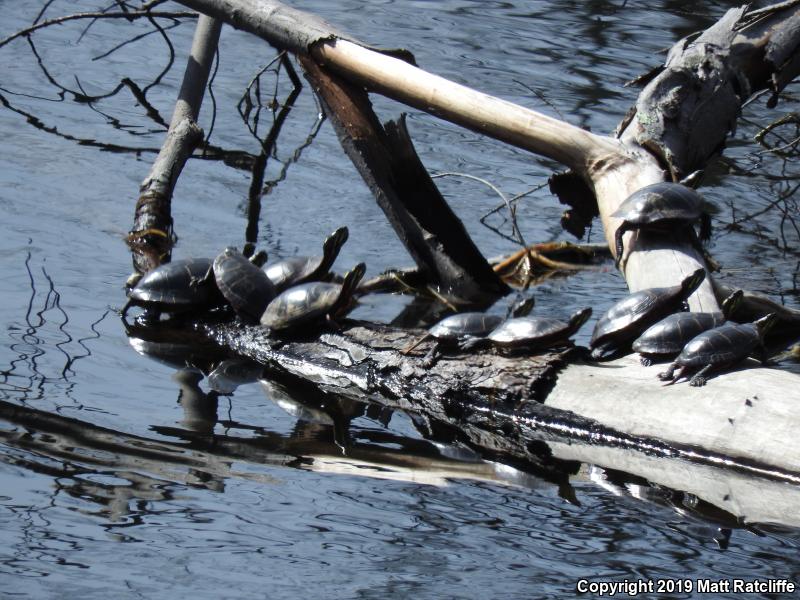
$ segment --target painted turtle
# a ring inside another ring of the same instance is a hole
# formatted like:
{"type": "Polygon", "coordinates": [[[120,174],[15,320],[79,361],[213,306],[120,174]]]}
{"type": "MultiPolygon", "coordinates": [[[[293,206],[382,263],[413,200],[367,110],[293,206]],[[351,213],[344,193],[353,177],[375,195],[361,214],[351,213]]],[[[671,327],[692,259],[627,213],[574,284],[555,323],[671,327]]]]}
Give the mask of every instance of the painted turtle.
{"type": "Polygon", "coordinates": [[[208,258],[189,258],[174,261],[159,266],[142,277],[135,286],[128,291],[128,300],[121,313],[124,318],[131,306],[139,306],[145,309],[144,319],[156,321],[162,312],[179,312],[212,307],[223,303],[223,299],[213,279],[207,279],[207,274],[212,265],[212,260],[208,258]]]}
{"type": "Polygon", "coordinates": [[[700,240],[707,241],[711,234],[711,219],[705,208],[705,201],[701,195],[691,188],[680,183],[666,182],[659,182],[641,188],[628,197],[611,216],[623,220],[615,234],[616,264],[618,268],[623,255],[623,236],[626,231],[642,229],[670,232],[678,228],[689,227],[693,244],[704,254],[700,240]],[[700,220],[700,232],[699,239],[692,225],[700,220]]]}
{"type": "Polygon", "coordinates": [[[701,333],[719,326],[729,319],[743,298],[743,290],[738,290],[723,301],[722,312],[707,313],[693,312],[682,312],[669,315],[645,331],[631,346],[634,351],[640,353],[642,365],[649,366],[655,360],[662,360],[676,357],[688,342],[701,333]]]}
{"type": "Polygon", "coordinates": [[[285,331],[314,325],[323,320],[333,321],[347,313],[353,305],[353,295],[366,270],[365,263],[359,263],[346,274],[342,283],[310,282],[289,288],[273,299],[264,311],[260,323],[273,331],[285,331]]]}
{"type": "MultiPolygon", "coordinates": [[[[447,316],[431,327],[425,335],[402,352],[406,354],[423,342],[431,338],[436,339],[434,344],[423,360],[423,364],[427,367],[433,366],[440,355],[443,347],[457,347],[469,339],[485,337],[494,330],[505,320],[504,316],[482,313],[484,312],[465,312],[447,316]]],[[[536,304],[533,296],[521,300],[510,307],[508,313],[514,317],[523,317],[528,315],[536,304]]]]}
{"type": "Polygon", "coordinates": [[[702,333],[691,340],[665,372],[658,374],[658,378],[671,384],[695,371],[688,384],[698,387],[705,385],[707,379],[706,375],[713,370],[719,370],[736,365],[757,349],[761,348],[761,361],[766,363],[766,353],[763,346],[763,335],[779,319],[775,313],[770,314],[752,323],[743,324],[729,323],[702,333]]]}
{"type": "Polygon", "coordinates": [[[558,319],[546,317],[519,317],[508,319],[502,323],[484,338],[472,338],[461,344],[462,349],[466,350],[486,345],[490,345],[505,350],[523,350],[544,349],[565,343],[590,317],[592,313],[592,308],[585,308],[575,312],[567,322],[558,319]]]}
{"type": "Polygon", "coordinates": [[[323,256],[300,256],[287,258],[265,266],[264,271],[278,293],[292,286],[311,281],[317,281],[323,279],[329,272],[343,245],[347,241],[349,234],[348,227],[341,227],[328,236],[323,244],[323,256]]]}
{"type": "Polygon", "coordinates": [[[669,314],[682,310],[686,300],[700,285],[705,277],[705,269],[698,269],[676,286],[646,289],[629,295],[612,306],[596,323],[590,343],[593,359],[598,360],[609,360],[629,351],[630,345],[643,331],[669,314]]]}
{"type": "Polygon", "coordinates": [[[256,323],[269,303],[276,296],[273,284],[261,269],[239,252],[236,248],[228,247],[214,259],[212,268],[217,287],[236,312],[244,321],[256,323]]]}

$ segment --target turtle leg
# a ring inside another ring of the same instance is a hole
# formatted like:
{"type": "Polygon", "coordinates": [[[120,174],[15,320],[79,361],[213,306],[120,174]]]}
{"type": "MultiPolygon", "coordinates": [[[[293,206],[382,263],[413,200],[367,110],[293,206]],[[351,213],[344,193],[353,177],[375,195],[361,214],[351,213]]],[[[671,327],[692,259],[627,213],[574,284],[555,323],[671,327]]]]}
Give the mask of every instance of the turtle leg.
{"type": "Polygon", "coordinates": [[[623,237],[624,233],[629,229],[627,222],[623,222],[618,228],[615,233],[615,250],[616,252],[615,265],[619,270],[624,250],[624,246],[623,237]]]}
{"type": "Polygon", "coordinates": [[[469,338],[462,340],[457,343],[458,349],[464,352],[469,352],[476,349],[480,348],[485,345],[488,345],[489,343],[485,338],[473,337],[469,337],[469,338]]]}
{"type": "Polygon", "coordinates": [[[128,299],[128,300],[121,310],[120,315],[123,319],[126,318],[128,312],[131,307],[135,305],[135,301],[132,299],[128,299]]]}
{"type": "Polygon", "coordinates": [[[657,376],[661,381],[670,381],[670,384],[675,382],[679,377],[682,373],[682,368],[676,376],[675,373],[679,368],[677,364],[672,363],[665,372],[658,373],[657,376]]]}
{"type": "Polygon", "coordinates": [[[640,364],[645,367],[651,366],[653,364],[653,360],[649,357],[642,355],[641,354],[640,359],[640,364]]]}
{"type": "Polygon", "coordinates": [[[422,360],[422,364],[424,368],[430,368],[434,366],[438,361],[442,354],[440,349],[440,345],[437,341],[432,347],[422,360]]]}
{"type": "Polygon", "coordinates": [[[695,387],[701,387],[705,385],[707,381],[706,375],[712,370],[713,366],[709,364],[705,366],[692,377],[689,382],[689,385],[695,387]]]}

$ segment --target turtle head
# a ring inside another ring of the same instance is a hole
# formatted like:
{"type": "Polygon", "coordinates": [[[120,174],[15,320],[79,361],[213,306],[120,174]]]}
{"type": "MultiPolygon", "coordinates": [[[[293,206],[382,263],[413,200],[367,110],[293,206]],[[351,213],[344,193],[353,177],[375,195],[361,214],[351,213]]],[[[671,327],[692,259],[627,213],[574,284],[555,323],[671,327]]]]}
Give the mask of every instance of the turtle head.
{"type": "Polygon", "coordinates": [[[366,265],[362,262],[354,266],[351,270],[346,273],[342,285],[343,289],[342,296],[348,296],[352,295],[358,285],[366,272],[366,265]]]}
{"type": "Polygon", "coordinates": [[[510,315],[515,318],[529,315],[535,306],[535,298],[532,296],[527,298],[523,298],[514,303],[510,308],[510,315]]]}
{"type": "Polygon", "coordinates": [[[592,314],[592,308],[588,307],[577,311],[570,317],[569,323],[573,331],[577,331],[582,325],[588,321],[592,314]]]}
{"type": "Polygon", "coordinates": [[[744,294],[743,290],[736,290],[724,299],[722,303],[722,311],[725,318],[729,320],[742,304],[744,294]]]}
{"type": "Polygon", "coordinates": [[[755,321],[754,324],[757,328],[761,337],[763,337],[779,320],[779,316],[775,313],[770,313],[765,316],[755,321]]]}
{"type": "Polygon", "coordinates": [[[700,268],[685,278],[681,283],[681,287],[684,293],[684,298],[686,298],[699,288],[699,287],[704,280],[706,275],[706,269],[700,268]]]}
{"type": "Polygon", "coordinates": [[[338,254],[341,248],[348,239],[349,235],[348,227],[344,226],[337,229],[326,238],[323,244],[323,255],[326,257],[336,257],[338,254]]]}

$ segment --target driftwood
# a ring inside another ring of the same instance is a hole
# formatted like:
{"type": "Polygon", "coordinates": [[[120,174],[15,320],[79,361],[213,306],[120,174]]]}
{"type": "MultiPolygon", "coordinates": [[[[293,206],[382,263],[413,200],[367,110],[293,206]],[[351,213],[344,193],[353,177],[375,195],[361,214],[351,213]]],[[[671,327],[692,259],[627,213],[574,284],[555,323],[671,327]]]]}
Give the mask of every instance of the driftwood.
{"type": "Polygon", "coordinates": [[[192,47],[166,139],[148,175],[140,186],[140,194],[136,205],[133,228],[128,236],[128,241],[133,250],[134,266],[137,273],[145,273],[162,263],[171,250],[173,234],[171,212],[172,193],[185,163],[203,138],[203,130],[196,124],[223,22],[201,15],[196,26],[192,47]]]}
{"type": "MultiPolygon", "coordinates": [[[[800,444],[794,434],[799,425],[793,403],[800,399],[797,376],[768,369],[746,370],[715,377],[705,389],[690,389],[685,385],[662,388],[651,371],[635,364],[632,357],[600,366],[575,364],[562,368],[567,356],[509,359],[485,353],[442,360],[436,368],[451,370],[445,377],[396,352],[408,339],[408,331],[354,326],[338,334],[324,333],[303,342],[277,343],[258,329],[209,325],[204,333],[212,339],[258,361],[323,385],[443,420],[456,419],[461,429],[476,446],[488,429],[504,432],[504,453],[530,459],[528,445],[544,433],[557,432],[588,441],[606,440],[615,445],[796,481],[800,475],[800,444]]],[[[687,169],[702,166],[719,152],[741,106],[750,94],[762,89],[780,90],[800,67],[793,58],[800,31],[793,26],[800,10],[791,3],[749,14],[736,8],[696,40],[677,44],[664,69],[642,92],[633,117],[623,122],[619,138],[601,136],[439,78],[403,61],[346,39],[316,18],[268,0],[180,0],[183,4],[258,35],[281,48],[308,57],[344,78],[441,117],[556,160],[571,168],[595,196],[608,240],[613,240],[616,224],[610,216],[623,199],[643,185],[684,175],[687,169]],[[708,144],[696,144],[688,131],[714,127],[716,137],[707,135],[708,144]],[[701,110],[710,106],[712,119],[701,110]]],[[[636,233],[627,234],[626,280],[631,291],[658,285],[672,285],[705,262],[686,239],[663,240],[636,233]]],[[[718,305],[710,279],[689,299],[692,310],[716,310],[718,305]]]]}

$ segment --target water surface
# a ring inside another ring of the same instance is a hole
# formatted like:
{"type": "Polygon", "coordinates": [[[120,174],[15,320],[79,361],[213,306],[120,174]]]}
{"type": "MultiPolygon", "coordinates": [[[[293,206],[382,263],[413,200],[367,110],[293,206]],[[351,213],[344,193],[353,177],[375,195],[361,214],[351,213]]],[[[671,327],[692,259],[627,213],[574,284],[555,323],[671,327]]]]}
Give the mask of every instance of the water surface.
{"type": "MultiPolygon", "coordinates": [[[[163,597],[168,592],[200,598],[329,596],[340,598],[428,597],[513,598],[570,596],[578,579],[748,578],[800,579],[797,522],[753,526],[703,505],[692,511],[692,468],[677,489],[648,486],[642,476],[575,464],[567,486],[546,473],[520,471],[425,437],[410,416],[365,407],[300,388],[250,384],[218,398],[177,360],[154,361],[135,352],[115,312],[124,302],[123,284],[132,267],[123,238],[131,225],[136,194],[164,134],[126,91],[88,107],[48,82],[94,94],[107,93],[125,76],[145,87],[168,62],[164,41],[152,34],[101,61],[90,60],[149,27],[118,20],[96,23],[81,37],[86,22],[51,28],[33,37],[46,74],[24,39],[1,49],[0,93],[13,108],[0,109],[0,202],[4,214],[0,253],[0,579],[7,597],[163,597]],[[95,142],[138,150],[109,153],[95,142]]],[[[321,2],[294,2],[372,44],[413,49],[421,67],[601,133],[613,130],[638,93],[622,84],[663,60],[662,50],[721,15],[731,2],[321,2]]],[[[774,201],[780,185],[745,173],[793,171],[794,165],[760,153],[750,139],[764,124],[797,107],[790,99],[771,112],[761,100],[747,107],[729,155],[741,174],[712,171],[702,191],[719,206],[711,250],[725,267],[720,277],[799,308],[796,206],[793,199],[748,220],[774,201]]],[[[346,222],[352,234],[337,263],[343,267],[365,260],[370,274],[411,262],[326,124],[264,201],[258,241],[275,258],[313,250],[327,233],[346,222]]],[[[214,161],[191,160],[180,180],[172,206],[179,242],[174,256],[207,255],[244,240],[248,173],[214,161]]],[[[457,171],[487,179],[511,196],[541,186],[557,165],[411,110],[407,111],[412,135],[423,161],[432,172],[457,171]]],[[[257,153],[259,148],[235,112],[243,88],[275,54],[257,39],[225,28],[214,89],[217,111],[211,142],[224,148],[257,153]]],[[[538,309],[564,315],[590,302],[598,313],[626,292],[611,264],[605,269],[544,283],[536,290],[538,309]]],[[[437,182],[487,257],[512,251],[513,245],[478,221],[500,201],[489,189],[472,180],[445,177],[437,182]]],[[[519,204],[520,227],[529,242],[571,238],[557,225],[563,209],[543,186],[519,204]]],[[[286,163],[316,125],[318,108],[307,88],[284,126],[277,156],[286,163]]],[[[797,489],[765,483],[763,515],[790,515],[797,489]]],[[[147,97],[167,120],[183,69],[176,66],[147,97]]],[[[3,36],[30,23],[39,8],[0,0],[3,36]]],[[[390,321],[403,304],[400,298],[375,297],[359,309],[359,317],[390,321]]],[[[190,22],[168,32],[179,56],[189,46],[193,27],[190,22]]],[[[48,16],[101,6],[87,2],[52,4],[48,16]]],[[[374,99],[382,119],[396,117],[404,108],[384,99],[374,99]]],[[[200,123],[209,131],[212,105],[206,101],[200,123]]],[[[272,160],[266,177],[279,178],[281,164],[272,160]]],[[[603,239],[597,223],[589,241],[603,239]]],[[[278,94],[289,93],[282,78],[278,94]]]]}

